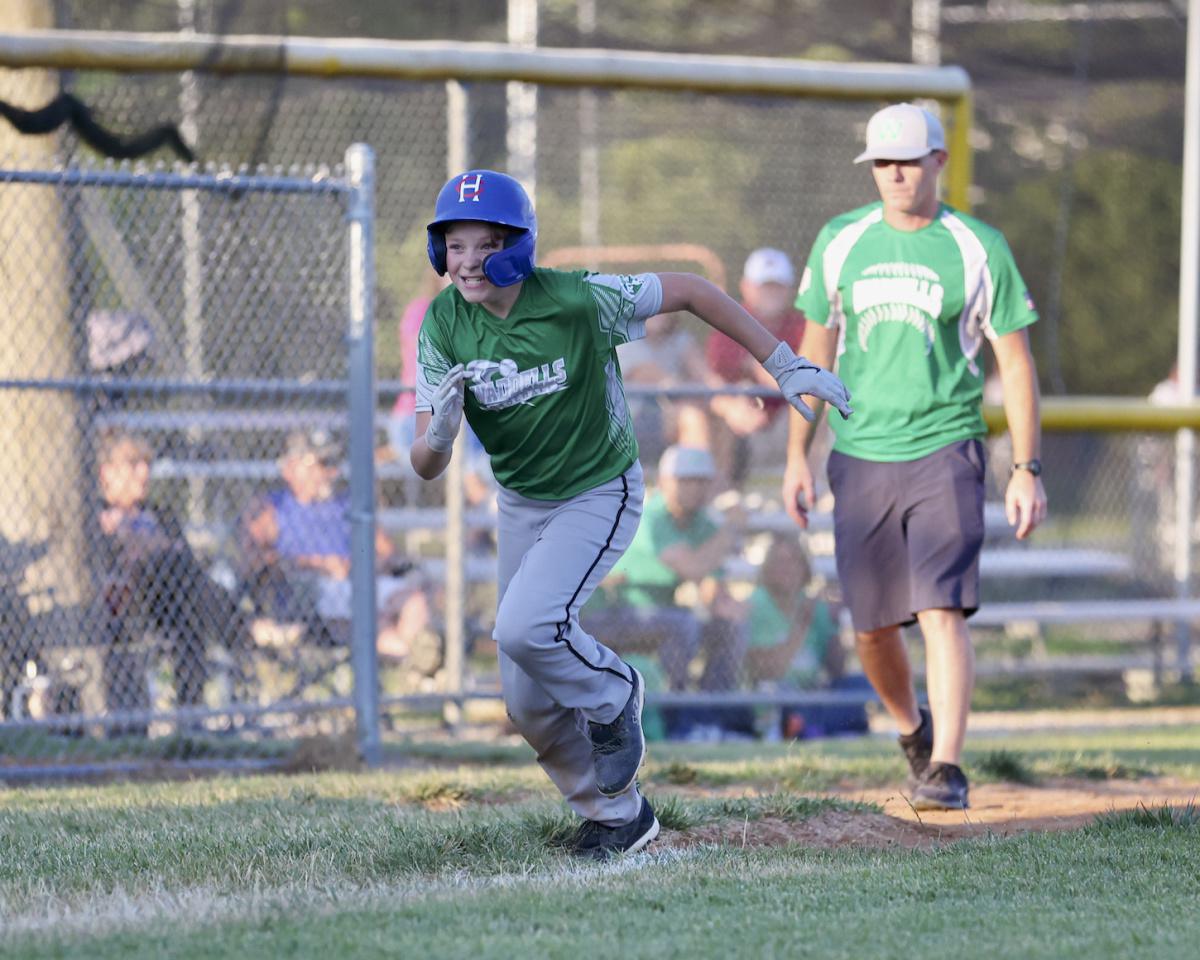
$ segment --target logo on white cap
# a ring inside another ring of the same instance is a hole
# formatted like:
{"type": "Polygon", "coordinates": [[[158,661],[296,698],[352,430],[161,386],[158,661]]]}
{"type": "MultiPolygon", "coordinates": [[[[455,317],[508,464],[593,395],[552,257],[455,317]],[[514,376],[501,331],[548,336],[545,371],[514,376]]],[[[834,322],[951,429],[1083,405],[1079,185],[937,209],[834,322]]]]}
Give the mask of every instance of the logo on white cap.
{"type": "Polygon", "coordinates": [[[936,150],[946,150],[943,127],[937,117],[925,109],[910,103],[902,103],[883,108],[872,116],[867,125],[866,150],[855,158],[855,163],[876,159],[901,161],[918,159],[936,150]]]}

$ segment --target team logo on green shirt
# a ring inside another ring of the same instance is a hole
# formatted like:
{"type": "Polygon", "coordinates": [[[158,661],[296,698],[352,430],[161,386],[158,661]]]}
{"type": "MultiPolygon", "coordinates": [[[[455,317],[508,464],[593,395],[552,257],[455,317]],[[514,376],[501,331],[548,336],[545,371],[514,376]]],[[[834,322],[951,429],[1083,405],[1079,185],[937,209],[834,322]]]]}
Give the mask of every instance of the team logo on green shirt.
{"type": "Polygon", "coordinates": [[[854,281],[851,288],[852,308],[859,318],[857,332],[861,351],[867,352],[869,335],[880,323],[895,322],[908,324],[922,334],[926,345],[926,356],[932,349],[936,335],[934,322],[942,312],[944,288],[937,273],[922,264],[892,262],[872,265],[864,270],[860,279],[854,281]]]}
{"type": "Polygon", "coordinates": [[[568,388],[565,358],[561,358],[521,371],[513,359],[505,359],[498,362],[489,360],[473,360],[465,365],[471,379],[469,386],[476,401],[483,409],[497,410],[528,403],[535,397],[555,393],[568,388]]]}

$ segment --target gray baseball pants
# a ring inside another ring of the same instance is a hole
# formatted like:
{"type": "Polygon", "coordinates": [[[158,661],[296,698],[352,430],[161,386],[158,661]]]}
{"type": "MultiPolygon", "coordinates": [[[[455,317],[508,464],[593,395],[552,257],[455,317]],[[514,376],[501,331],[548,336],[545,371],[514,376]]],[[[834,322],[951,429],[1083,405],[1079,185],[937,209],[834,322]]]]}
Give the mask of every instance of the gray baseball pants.
{"type": "Polygon", "coordinates": [[[564,501],[534,501],[501,487],[498,496],[498,608],[493,636],[497,644],[502,687],[508,714],[519,731],[536,751],[538,761],[577,815],[611,826],[629,822],[639,815],[641,800],[636,784],[615,798],[604,797],[597,788],[586,721],[610,723],[623,708],[631,692],[631,668],[580,626],[577,613],[631,542],[642,513],[644,482],[640,464],[635,462],[623,475],[564,501]]]}

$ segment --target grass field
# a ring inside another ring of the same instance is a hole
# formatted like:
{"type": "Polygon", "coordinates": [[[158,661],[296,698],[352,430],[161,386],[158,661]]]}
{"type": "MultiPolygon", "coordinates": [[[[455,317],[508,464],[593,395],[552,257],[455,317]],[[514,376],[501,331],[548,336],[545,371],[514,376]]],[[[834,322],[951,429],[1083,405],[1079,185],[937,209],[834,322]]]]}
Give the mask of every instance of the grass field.
{"type": "Polygon", "coordinates": [[[1194,727],[975,738],[967,762],[974,775],[972,811],[916,817],[899,793],[901,757],[888,740],[655,747],[643,781],[665,830],[648,852],[599,866],[577,862],[562,851],[573,822],[522,745],[413,745],[398,768],[376,773],[325,773],[0,791],[0,953],[5,957],[472,957],[578,957],[581,947],[618,956],[759,957],[1195,957],[1200,932],[1200,728],[1194,727]]]}

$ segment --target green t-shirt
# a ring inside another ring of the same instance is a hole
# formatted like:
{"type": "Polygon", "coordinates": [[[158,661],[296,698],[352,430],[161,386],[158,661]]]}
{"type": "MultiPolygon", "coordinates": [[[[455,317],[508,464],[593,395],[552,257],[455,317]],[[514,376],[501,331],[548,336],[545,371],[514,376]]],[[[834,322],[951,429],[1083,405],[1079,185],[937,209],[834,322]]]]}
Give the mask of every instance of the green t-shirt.
{"type": "Polygon", "coordinates": [[[629,548],[614,566],[611,575],[624,577],[618,581],[617,598],[619,602],[637,607],[673,606],[676,589],[681,582],[677,573],[661,561],[660,556],[664,549],[679,543],[694,547],[704,544],[718,532],[718,526],[706,510],[699,510],[685,527],[679,527],[669,511],[661,493],[656,492],[647,499],[639,527],[629,548]]]}
{"type": "Polygon", "coordinates": [[[636,460],[638,449],[626,403],[615,346],[644,337],[645,319],[659,312],[662,299],[661,284],[656,274],[608,275],[538,269],[524,282],[509,316],[501,320],[479,305],[468,303],[453,286],[432,300],[418,336],[416,411],[429,411],[435,388],[452,365],[464,363],[470,375],[465,392],[465,418],[489,455],[497,483],[538,501],[566,499],[618,476],[636,460]]]}
{"type": "MultiPolygon", "coordinates": [[[[797,686],[811,686],[817,682],[831,642],[836,638],[838,630],[828,604],[821,600],[814,598],[812,616],[806,632],[803,645],[797,652],[784,678],[785,682],[797,686]]],[[[749,631],[748,646],[757,648],[775,646],[785,643],[792,629],[792,618],[779,608],[765,587],[759,585],[752,591],[749,601],[749,631]]]]}
{"type": "Polygon", "coordinates": [[[952,442],[986,435],[982,414],[983,369],[978,355],[984,338],[995,339],[1034,323],[1038,315],[1003,235],[997,230],[944,204],[932,224],[915,231],[900,231],[885,224],[880,201],[833,218],[823,227],[811,252],[795,304],[812,322],[840,329],[837,373],[850,389],[855,413],[848,421],[830,417],[837,452],[875,461],[900,461],[920,458],[952,442]]]}

